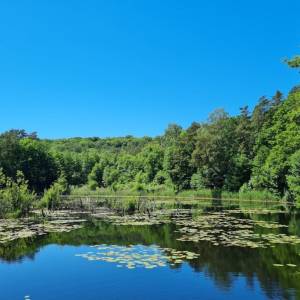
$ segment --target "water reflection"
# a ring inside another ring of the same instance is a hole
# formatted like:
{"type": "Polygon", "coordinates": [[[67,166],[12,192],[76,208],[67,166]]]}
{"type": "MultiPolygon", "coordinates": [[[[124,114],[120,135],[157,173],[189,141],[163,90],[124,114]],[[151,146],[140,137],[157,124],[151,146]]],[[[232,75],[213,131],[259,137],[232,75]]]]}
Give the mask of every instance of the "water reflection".
{"type": "MultiPolygon", "coordinates": [[[[201,242],[197,243],[177,241],[178,235],[175,224],[144,226],[119,226],[95,220],[90,220],[85,227],[68,233],[53,233],[46,236],[18,240],[0,248],[0,256],[2,263],[21,263],[25,258],[34,260],[36,253],[45,246],[51,244],[79,246],[84,245],[99,245],[103,244],[120,246],[139,245],[149,246],[156,245],[162,249],[166,248],[200,254],[197,258],[189,259],[184,258],[183,262],[174,264],[167,264],[172,269],[181,268],[181,264],[186,263],[196,272],[200,272],[215,283],[220,289],[231,290],[237,277],[245,277],[249,289],[253,289],[257,281],[267,297],[271,299],[291,299],[300,298],[300,250],[299,246],[287,244],[265,249],[256,249],[232,247],[214,246],[208,242],[201,242]],[[279,268],[274,267],[278,263],[294,263],[297,268],[290,268],[286,266],[279,268]]],[[[275,232],[281,232],[299,235],[300,221],[299,215],[295,214],[289,215],[285,214],[249,215],[242,216],[258,220],[278,222],[289,227],[276,229],[275,232]]],[[[267,230],[263,228],[257,228],[258,232],[267,230]]]]}

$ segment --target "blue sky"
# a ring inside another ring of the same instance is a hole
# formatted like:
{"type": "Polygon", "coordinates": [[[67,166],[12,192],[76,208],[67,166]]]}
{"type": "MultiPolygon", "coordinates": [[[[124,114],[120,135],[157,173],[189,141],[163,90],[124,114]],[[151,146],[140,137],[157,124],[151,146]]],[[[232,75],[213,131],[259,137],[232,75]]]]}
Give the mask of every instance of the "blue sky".
{"type": "Polygon", "coordinates": [[[37,131],[40,137],[55,138],[78,136],[121,136],[129,134],[139,136],[148,135],[153,136],[162,133],[168,124],[176,122],[186,127],[193,121],[204,121],[212,110],[222,107],[232,114],[238,113],[240,107],[247,104],[252,108],[260,96],[271,96],[278,89],[286,93],[300,81],[300,76],[297,71],[288,69],[281,60],[300,53],[300,0],[283,1],[263,0],[241,1],[235,0],[185,1],[165,0],[137,1],[65,0],[1,0],[0,8],[0,132],[13,128],[23,128],[29,131],[37,131]]]}

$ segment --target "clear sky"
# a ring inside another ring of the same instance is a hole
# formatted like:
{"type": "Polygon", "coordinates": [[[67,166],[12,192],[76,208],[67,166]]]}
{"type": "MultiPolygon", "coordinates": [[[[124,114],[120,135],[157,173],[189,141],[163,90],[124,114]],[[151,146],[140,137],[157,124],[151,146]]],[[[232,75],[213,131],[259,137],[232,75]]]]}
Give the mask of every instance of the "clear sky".
{"type": "Polygon", "coordinates": [[[251,109],[261,95],[271,96],[278,89],[286,93],[300,81],[300,75],[294,70],[290,70],[282,63],[283,59],[300,53],[300,0],[262,0],[243,1],[239,0],[138,0],[134,1],[124,0],[1,0],[0,8],[0,132],[16,127],[30,131],[37,131],[40,137],[54,138],[78,136],[121,136],[129,134],[139,136],[148,135],[152,136],[162,133],[168,124],[175,122],[185,127],[193,121],[203,121],[213,109],[222,107],[232,114],[238,113],[240,107],[248,104],[251,109]]]}

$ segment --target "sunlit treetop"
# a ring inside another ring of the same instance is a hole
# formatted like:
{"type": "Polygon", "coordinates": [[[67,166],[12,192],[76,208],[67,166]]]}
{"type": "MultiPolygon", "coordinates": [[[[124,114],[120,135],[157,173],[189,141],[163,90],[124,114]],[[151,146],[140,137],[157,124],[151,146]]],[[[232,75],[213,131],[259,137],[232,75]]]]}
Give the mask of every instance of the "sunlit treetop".
{"type": "Polygon", "coordinates": [[[286,62],[287,63],[289,67],[294,68],[300,68],[300,56],[298,55],[296,56],[291,59],[287,59],[286,62]]]}

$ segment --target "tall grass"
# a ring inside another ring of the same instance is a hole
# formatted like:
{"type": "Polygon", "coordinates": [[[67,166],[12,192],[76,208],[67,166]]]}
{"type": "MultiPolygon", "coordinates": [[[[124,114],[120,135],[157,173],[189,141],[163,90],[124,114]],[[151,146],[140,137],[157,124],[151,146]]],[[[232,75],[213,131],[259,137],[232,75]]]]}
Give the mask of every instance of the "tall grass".
{"type": "Polygon", "coordinates": [[[143,190],[138,191],[127,188],[122,189],[115,191],[111,189],[107,188],[99,188],[93,191],[87,185],[80,187],[75,187],[71,188],[71,195],[82,196],[132,196],[136,197],[139,196],[158,197],[183,198],[216,199],[249,200],[276,201],[281,199],[278,196],[266,190],[254,190],[239,192],[233,192],[218,190],[203,189],[199,190],[186,190],[176,193],[172,188],[168,187],[160,186],[155,189],[143,190]]]}

